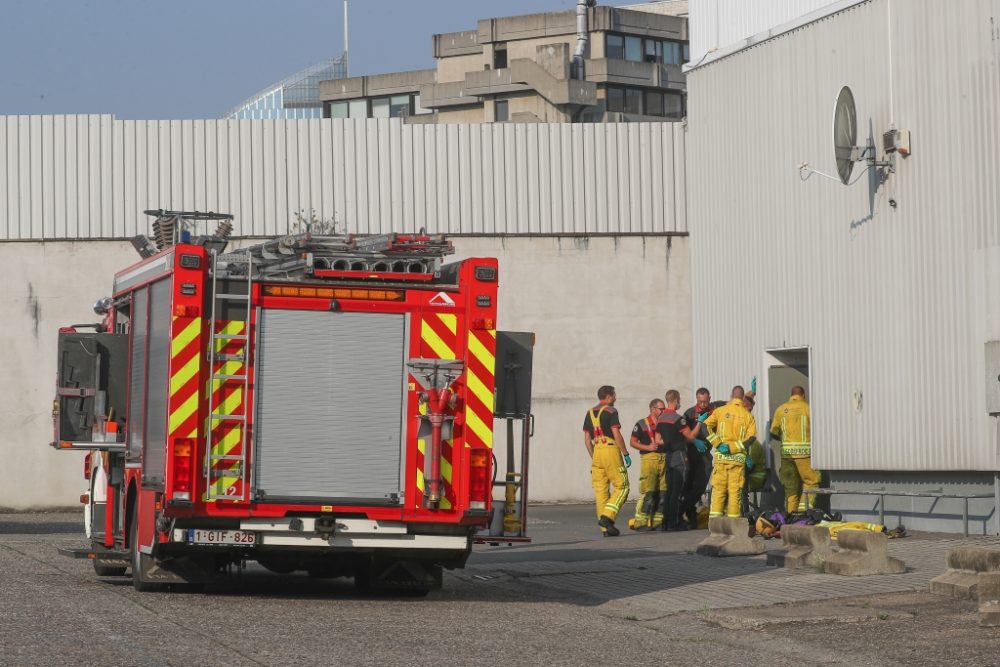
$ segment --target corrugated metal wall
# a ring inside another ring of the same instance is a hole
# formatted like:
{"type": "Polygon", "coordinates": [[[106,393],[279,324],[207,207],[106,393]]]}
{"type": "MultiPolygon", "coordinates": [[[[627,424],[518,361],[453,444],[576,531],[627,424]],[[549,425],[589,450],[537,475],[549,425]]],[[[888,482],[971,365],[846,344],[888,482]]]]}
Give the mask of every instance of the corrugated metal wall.
{"type": "Polygon", "coordinates": [[[997,185],[1000,181],[1000,38],[997,31],[1000,0],[895,2],[871,0],[745,51],[693,70],[689,75],[689,202],[693,253],[695,382],[720,389],[757,374],[766,380],[765,349],[810,346],[815,465],[828,470],[998,470],[997,420],[987,415],[984,343],[1000,339],[1000,236],[997,185]],[[891,122],[912,132],[912,153],[884,185],[873,182],[855,165],[856,184],[848,187],[815,175],[803,182],[796,167],[804,161],[827,173],[835,173],[831,126],[834,101],[841,86],[851,85],[857,102],[860,136],[879,138],[891,122]]]}
{"type": "Polygon", "coordinates": [[[407,125],[398,120],[239,120],[121,121],[109,116],[0,116],[0,240],[123,238],[148,231],[148,219],[141,210],[157,208],[222,211],[236,215],[236,235],[270,235],[286,232],[295,212],[313,210],[320,219],[334,219],[356,233],[427,230],[455,234],[612,234],[685,232],[684,127],[677,123],[538,125],[498,124],[456,125],[407,125]]]}
{"type": "Polygon", "coordinates": [[[689,4],[691,63],[697,63],[709,51],[726,47],[756,34],[773,28],[824,6],[832,4],[837,0],[695,0],[689,4]]]}

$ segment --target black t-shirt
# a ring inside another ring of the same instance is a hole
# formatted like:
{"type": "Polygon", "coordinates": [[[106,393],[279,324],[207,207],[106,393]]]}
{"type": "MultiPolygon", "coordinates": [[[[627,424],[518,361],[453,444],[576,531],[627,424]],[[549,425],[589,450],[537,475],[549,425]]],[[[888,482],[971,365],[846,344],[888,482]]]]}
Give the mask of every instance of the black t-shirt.
{"type": "Polygon", "coordinates": [[[664,444],[666,453],[686,451],[686,445],[687,441],[682,432],[685,429],[689,426],[687,419],[675,410],[667,410],[660,414],[657,424],[657,430],[660,434],[664,444]]]}
{"type": "Polygon", "coordinates": [[[726,404],[726,401],[712,401],[706,410],[700,410],[697,405],[693,406],[684,412],[684,417],[695,433],[695,437],[702,439],[707,438],[707,430],[702,423],[698,423],[698,418],[705,412],[710,414],[717,408],[726,404]]]}
{"type": "MultiPolygon", "coordinates": [[[[631,435],[640,443],[647,446],[653,442],[651,437],[650,430],[656,431],[656,425],[650,426],[647,421],[648,417],[637,421],[633,428],[631,435]]],[[[661,445],[657,447],[657,452],[662,453],[666,451],[665,446],[661,445]]],[[[642,451],[641,454],[651,453],[652,452],[642,451]]]]}
{"type": "MultiPolygon", "coordinates": [[[[600,412],[599,423],[604,436],[614,439],[613,427],[618,427],[620,430],[620,423],[619,416],[616,409],[611,406],[604,406],[598,405],[593,408],[593,414],[596,415],[600,412]],[[600,409],[604,407],[603,413],[600,409]]],[[[583,430],[589,434],[591,438],[595,437],[593,425],[590,415],[590,411],[584,416],[583,430]]]]}

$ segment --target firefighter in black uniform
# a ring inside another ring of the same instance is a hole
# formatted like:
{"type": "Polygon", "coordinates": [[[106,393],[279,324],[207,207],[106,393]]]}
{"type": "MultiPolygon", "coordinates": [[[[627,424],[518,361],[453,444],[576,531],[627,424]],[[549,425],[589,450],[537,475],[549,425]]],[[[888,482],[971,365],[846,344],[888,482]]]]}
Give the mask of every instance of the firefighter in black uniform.
{"type": "Polygon", "coordinates": [[[667,531],[688,530],[688,525],[681,517],[682,490],[687,476],[689,457],[687,445],[695,440],[695,433],[684,416],[678,412],[680,405],[680,392],[671,388],[665,395],[666,409],[658,416],[657,429],[666,451],[666,479],[667,491],[664,497],[662,530],[667,531]]]}
{"type": "Polygon", "coordinates": [[[687,444],[688,458],[688,466],[683,488],[681,504],[681,518],[686,519],[691,529],[698,529],[697,504],[705,493],[712,471],[712,458],[707,438],[709,433],[703,423],[715,408],[725,405],[724,401],[712,402],[709,390],[703,387],[696,391],[696,404],[684,412],[684,417],[693,430],[695,439],[687,444]]]}

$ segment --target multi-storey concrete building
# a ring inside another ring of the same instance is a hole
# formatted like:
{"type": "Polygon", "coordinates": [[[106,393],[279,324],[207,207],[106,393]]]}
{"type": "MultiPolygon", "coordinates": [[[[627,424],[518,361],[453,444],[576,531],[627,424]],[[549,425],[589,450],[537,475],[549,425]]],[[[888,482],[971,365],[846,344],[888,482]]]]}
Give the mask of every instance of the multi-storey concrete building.
{"type": "Polygon", "coordinates": [[[624,7],[597,6],[586,9],[585,29],[576,10],[479,20],[477,30],[433,35],[433,50],[437,68],[321,81],[320,94],[326,118],[406,117],[409,122],[466,123],[491,122],[597,122],[679,120],[685,116],[685,84],[681,67],[688,59],[687,1],[662,1],[624,7]],[[574,71],[574,55],[582,49],[583,69],[574,71]]]}

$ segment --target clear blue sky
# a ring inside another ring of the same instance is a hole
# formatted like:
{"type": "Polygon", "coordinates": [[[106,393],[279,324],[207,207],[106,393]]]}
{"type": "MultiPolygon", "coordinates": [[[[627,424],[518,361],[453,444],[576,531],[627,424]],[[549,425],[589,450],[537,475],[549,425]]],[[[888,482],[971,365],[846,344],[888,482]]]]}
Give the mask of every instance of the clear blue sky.
{"type": "MultiPolygon", "coordinates": [[[[259,90],[300,69],[342,52],[343,0],[4,0],[0,4],[0,114],[112,113],[119,119],[216,118],[259,90]]],[[[478,18],[574,9],[576,0],[350,0],[351,75],[356,75],[432,67],[431,34],[474,29],[478,18]]],[[[630,2],[602,0],[601,4],[622,5],[630,2]]]]}

